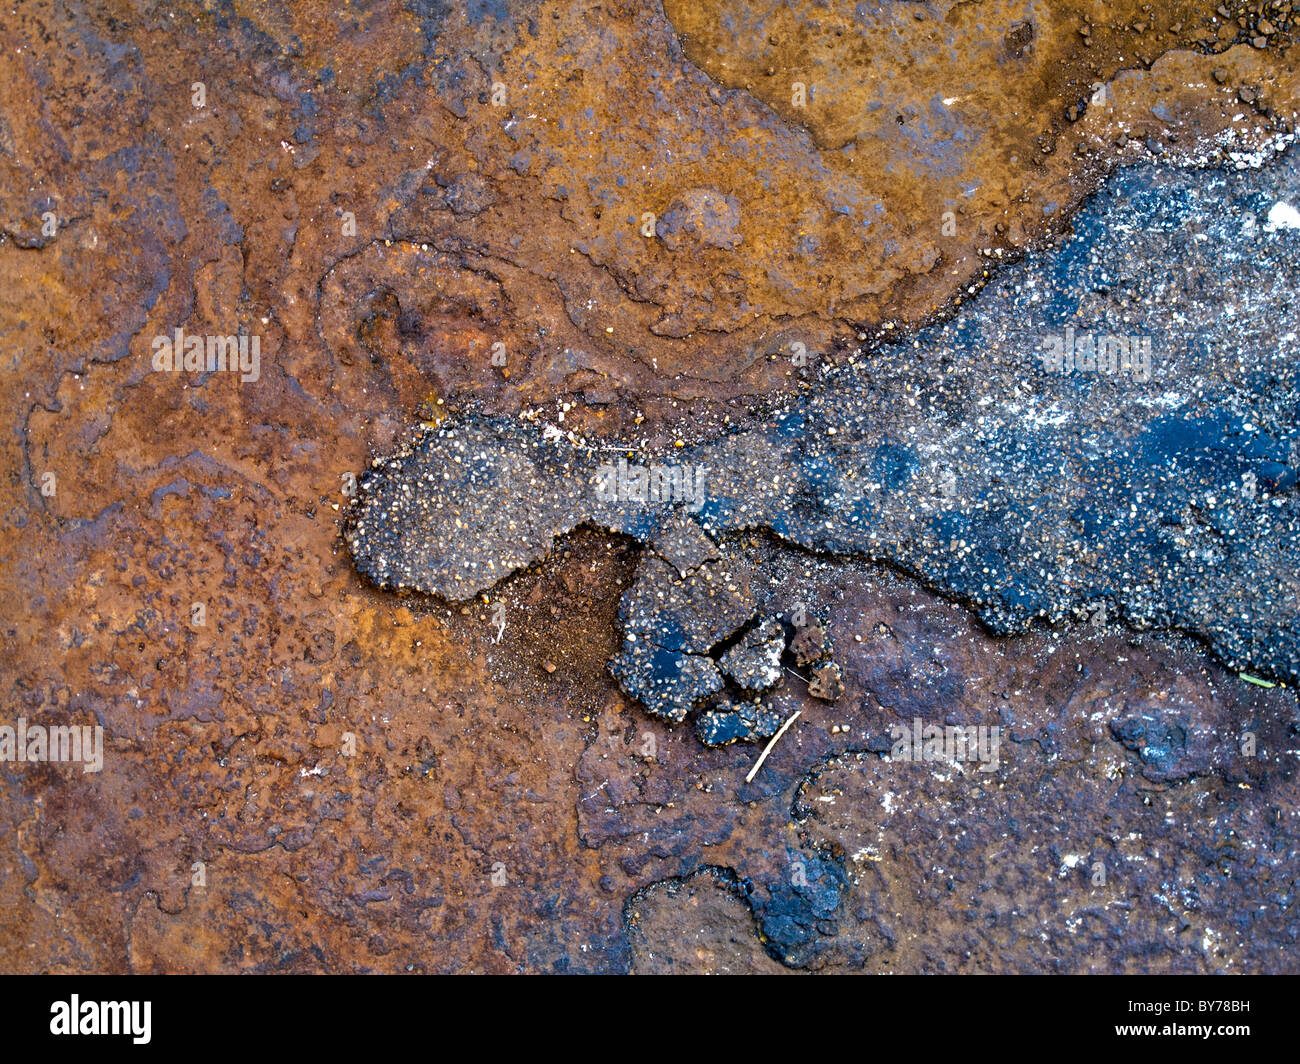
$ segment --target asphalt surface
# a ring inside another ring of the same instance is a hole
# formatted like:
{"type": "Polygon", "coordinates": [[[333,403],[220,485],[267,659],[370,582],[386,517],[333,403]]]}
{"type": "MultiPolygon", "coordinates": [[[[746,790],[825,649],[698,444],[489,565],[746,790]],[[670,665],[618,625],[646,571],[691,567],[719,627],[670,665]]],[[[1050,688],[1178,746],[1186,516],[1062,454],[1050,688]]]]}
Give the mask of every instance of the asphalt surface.
{"type": "Polygon", "coordinates": [[[644,565],[622,608],[627,648],[612,668],[625,689],[655,712],[675,719],[724,686],[714,656],[755,617],[727,538],[759,530],[817,554],[888,562],[969,606],[996,633],[1088,617],[1192,633],[1231,667],[1300,681],[1300,495],[1300,387],[1295,352],[1300,326],[1300,165],[1294,152],[1261,170],[1165,170],[1149,164],[1124,171],[1079,212],[1071,239],[1003,268],[962,314],[895,343],[879,338],[832,364],[824,357],[808,391],[752,424],[718,424],[716,438],[652,455],[630,446],[620,470],[608,442],[582,440],[558,425],[473,417],[443,422],[365,476],[348,540],[358,568],[378,584],[466,600],[550,552],[556,537],[587,523],[651,543],[687,519],[711,538],[722,557],[685,572],[661,561],[644,565]]]}

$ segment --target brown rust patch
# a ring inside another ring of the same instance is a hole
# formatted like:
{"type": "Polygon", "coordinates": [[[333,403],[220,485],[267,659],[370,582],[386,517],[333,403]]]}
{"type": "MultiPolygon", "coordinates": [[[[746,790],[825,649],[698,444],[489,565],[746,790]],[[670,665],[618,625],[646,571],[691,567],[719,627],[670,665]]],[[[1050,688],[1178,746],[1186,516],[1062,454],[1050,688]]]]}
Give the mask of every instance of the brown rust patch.
{"type": "MultiPolygon", "coordinates": [[[[1286,31],[1266,50],[1238,44],[1203,15],[1139,35],[1079,4],[1027,36],[1012,4],[986,26],[972,4],[942,31],[993,66],[989,94],[1020,64],[1045,72],[1041,89],[1023,79],[1022,133],[1054,150],[1015,172],[994,152],[952,239],[939,229],[949,187],[906,169],[869,178],[832,143],[846,120],[815,135],[762,97],[706,71],[655,4],[487,5],[478,16],[392,0],[329,11],[298,2],[67,5],[31,0],[0,14],[7,65],[0,79],[0,464],[9,493],[0,512],[0,703],[36,722],[102,720],[108,736],[104,773],[40,765],[0,770],[0,968],[10,971],[628,970],[642,946],[624,928],[624,902],[638,890],[707,865],[730,866],[765,890],[790,874],[781,841],[848,847],[876,818],[791,823],[790,800],[814,761],[858,747],[860,735],[904,713],[982,712],[1003,702],[990,662],[1040,688],[1042,642],[1001,643],[912,588],[853,591],[842,640],[892,627],[908,645],[871,641],[846,670],[850,719],[812,702],[748,790],[749,751],[713,751],[644,719],[605,676],[618,594],[634,562],[624,546],[591,534],[504,588],[510,624],[498,645],[487,607],[465,614],[368,590],[347,565],[336,530],[342,478],[391,445],[431,392],[451,405],[478,398],[507,409],[581,395],[589,433],[683,418],[674,397],[723,400],[796,385],[788,343],[824,352],[853,323],[919,320],[980,274],[979,246],[1019,247],[1056,226],[1108,160],[1172,131],[1188,152],[1229,126],[1245,141],[1295,115],[1296,54],[1286,31]],[[149,338],[179,326],[193,333],[260,332],[264,373],[255,386],[150,373],[149,338]],[[1116,115],[1063,116],[1098,75],[1114,86],[1116,115]],[[675,218],[683,219],[678,249],[638,233],[642,211],[675,218]],[[1093,12],[1094,46],[1068,49],[1067,12],[1093,12]],[[864,237],[835,206],[884,207],[864,237]],[[496,338],[508,343],[510,378],[484,360],[496,338]],[[208,106],[192,106],[192,81],[206,82],[208,106]],[[40,234],[45,209],[59,218],[53,240],[40,234]],[[58,494],[40,494],[42,473],[57,473],[58,494]],[[509,89],[503,109],[490,102],[495,80],[509,89]],[[194,602],[207,604],[207,626],[190,623],[194,602]]],[[[1132,899],[1164,950],[1133,959],[1122,923],[1102,937],[1107,965],[1261,970],[1287,963],[1279,858],[1295,803],[1292,777],[1259,765],[1221,787],[1249,828],[1274,849],[1210,846],[1167,873],[1180,886],[1229,861],[1238,894],[1216,880],[1207,911],[1277,905],[1252,928],[1179,961],[1144,880],[1132,899]]],[[[1189,678],[1176,692],[1192,716],[1231,732],[1254,713],[1272,729],[1294,712],[1287,692],[1238,691],[1186,647],[1120,639],[1086,644],[1047,679],[1066,698],[1079,665],[1103,673],[1102,695],[1189,678]]],[[[881,894],[851,895],[815,964],[927,964],[971,922],[930,923],[906,909],[889,933],[924,929],[923,946],[853,952],[866,908],[927,885],[924,871],[897,861],[881,894]]],[[[1029,935],[1020,950],[1000,943],[989,967],[1084,966],[1092,953],[1048,954],[1029,935]]],[[[1134,760],[1100,734],[1070,747],[1100,769],[1134,760]]],[[[1210,785],[1173,783],[1181,824],[1196,823],[1210,785]]],[[[745,942],[677,966],[772,962],[745,942]]],[[[936,86],[918,80],[889,143],[897,154],[911,111],[934,99],[936,86]]],[[[1068,728],[1041,699],[1023,708],[1026,729],[1068,728]]],[[[1136,766],[1121,773],[1127,817],[1146,782],[1136,766]]],[[[1151,846],[1183,845],[1186,833],[1152,821],[1151,846]]],[[[1089,816],[1105,818],[1110,791],[1089,786],[1089,816]]],[[[655,937],[692,943],[665,920],[655,937]]]]}

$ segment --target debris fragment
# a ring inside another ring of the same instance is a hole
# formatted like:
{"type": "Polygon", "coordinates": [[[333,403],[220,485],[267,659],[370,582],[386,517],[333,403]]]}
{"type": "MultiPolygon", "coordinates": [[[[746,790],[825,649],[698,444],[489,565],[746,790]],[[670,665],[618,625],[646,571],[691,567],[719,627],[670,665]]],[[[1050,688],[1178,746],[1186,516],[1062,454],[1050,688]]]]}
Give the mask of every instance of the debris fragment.
{"type": "Polygon", "coordinates": [[[776,744],[792,724],[801,714],[802,710],[796,710],[780,727],[764,749],[758,760],[745,778],[745,783],[751,783],[776,744]]]}
{"type": "Polygon", "coordinates": [[[811,671],[811,678],[808,689],[810,695],[825,701],[836,701],[843,695],[844,691],[840,666],[833,662],[823,662],[813,667],[811,671]]]}
{"type": "Polygon", "coordinates": [[[791,649],[797,665],[804,667],[827,656],[830,652],[825,627],[819,623],[813,623],[799,629],[791,644],[791,649]]]}

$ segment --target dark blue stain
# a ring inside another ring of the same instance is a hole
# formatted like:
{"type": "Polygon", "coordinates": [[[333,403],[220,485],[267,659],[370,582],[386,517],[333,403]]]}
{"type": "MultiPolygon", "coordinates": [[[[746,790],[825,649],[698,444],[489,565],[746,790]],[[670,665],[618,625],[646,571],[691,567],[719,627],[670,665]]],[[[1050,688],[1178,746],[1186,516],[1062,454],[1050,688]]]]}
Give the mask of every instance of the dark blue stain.
{"type": "Polygon", "coordinates": [[[652,666],[657,669],[662,670],[664,675],[671,675],[675,677],[680,665],[680,659],[675,663],[659,656],[663,654],[670,654],[674,659],[679,659],[681,651],[686,649],[686,634],[679,616],[666,610],[658,610],[655,615],[653,628],[647,631],[648,637],[654,641],[655,656],[652,666]]]}
{"type": "Polygon", "coordinates": [[[443,24],[451,10],[451,6],[443,0],[407,0],[406,8],[416,19],[425,38],[425,55],[429,54],[437,37],[441,31],[443,24]]]}
{"type": "Polygon", "coordinates": [[[1295,487],[1300,477],[1295,469],[1289,467],[1279,462],[1267,461],[1259,464],[1257,474],[1262,484],[1269,489],[1278,491],[1289,490],[1295,487]]]}
{"type": "Polygon", "coordinates": [[[202,196],[205,214],[216,221],[221,242],[233,245],[243,243],[243,230],[235,220],[227,204],[212,187],[208,186],[204,190],[202,196]]]}
{"type": "Polygon", "coordinates": [[[633,537],[642,542],[648,541],[660,524],[662,515],[659,510],[653,508],[636,510],[623,514],[619,530],[628,535],[633,537]]]}
{"type": "Polygon", "coordinates": [[[1101,539],[1114,524],[1114,519],[1111,513],[1101,511],[1090,505],[1081,505],[1074,508],[1070,514],[1070,518],[1079,530],[1083,540],[1090,542],[1095,542],[1101,539]]]}
{"type": "MultiPolygon", "coordinates": [[[[680,678],[684,655],[677,650],[656,647],[651,655],[646,672],[646,677],[651,684],[657,684],[676,683],[680,678]]],[[[681,637],[677,636],[679,647],[681,637]]]]}
{"type": "Polygon", "coordinates": [[[499,23],[511,23],[510,5],[504,0],[466,0],[465,7],[467,20],[474,24],[481,24],[485,19],[490,18],[499,23]]]}
{"type": "Polygon", "coordinates": [[[834,452],[820,455],[804,453],[799,460],[799,472],[801,480],[799,495],[806,497],[809,502],[820,507],[824,500],[837,490],[841,468],[845,463],[846,456],[834,452]]]}
{"type": "Polygon", "coordinates": [[[787,847],[786,873],[777,881],[768,885],[768,898],[764,901],[759,894],[752,898],[768,953],[783,963],[804,966],[816,955],[818,942],[824,933],[833,934],[833,924],[847,886],[847,878],[840,864],[833,859],[815,852],[809,853],[787,847]]]}
{"type": "Polygon", "coordinates": [[[773,437],[779,440],[799,438],[803,435],[806,425],[806,417],[801,407],[790,412],[781,414],[776,419],[773,437]]]}
{"type": "Polygon", "coordinates": [[[371,109],[375,114],[379,111],[382,105],[392,102],[397,96],[405,84],[417,79],[418,71],[412,63],[398,72],[385,75],[377,80],[374,95],[374,101],[377,106],[371,109]]]}
{"type": "Polygon", "coordinates": [[[971,529],[970,521],[966,514],[954,510],[933,516],[927,523],[941,546],[955,540],[968,539],[971,529]]]}
{"type": "Polygon", "coordinates": [[[1047,610],[1051,604],[1050,596],[1042,589],[1020,583],[1013,583],[1000,590],[999,599],[1004,608],[1010,609],[1022,616],[1029,617],[1037,615],[1040,610],[1047,610]]]}
{"type": "Polygon", "coordinates": [[[876,522],[878,515],[878,510],[868,497],[859,497],[854,502],[848,513],[848,519],[845,523],[855,531],[860,539],[865,533],[876,522]]]}
{"type": "Polygon", "coordinates": [[[730,531],[735,525],[734,515],[738,507],[738,501],[726,496],[710,494],[694,518],[705,530],[718,535],[730,531]]]}
{"type": "Polygon", "coordinates": [[[1176,766],[1176,761],[1186,753],[1188,734],[1185,723],[1180,720],[1162,721],[1144,717],[1131,717],[1113,722],[1109,728],[1113,737],[1129,750],[1137,754],[1143,764],[1165,772],[1171,772],[1176,766]]]}
{"type": "Polygon", "coordinates": [[[315,136],[315,119],[319,110],[318,105],[309,91],[302,94],[298,101],[297,110],[299,122],[294,131],[293,136],[296,143],[301,144],[309,143],[315,136]]]}
{"type": "Polygon", "coordinates": [[[918,338],[923,347],[932,344],[968,351],[985,349],[984,330],[980,321],[973,315],[968,314],[936,327],[924,330],[918,338]]]}
{"type": "Polygon", "coordinates": [[[1213,412],[1202,416],[1189,418],[1172,415],[1161,417],[1152,422],[1138,439],[1142,461],[1153,467],[1194,468],[1203,474],[1236,481],[1246,469],[1267,464],[1276,473],[1275,466],[1284,466],[1285,446],[1258,432],[1246,432],[1241,417],[1220,412],[1213,412]]]}
{"type": "MultiPolygon", "coordinates": [[[[1131,224],[1150,231],[1174,231],[1183,229],[1190,218],[1198,214],[1199,202],[1188,187],[1153,187],[1147,178],[1134,177],[1134,181],[1142,181],[1140,185],[1127,191],[1127,208],[1137,216],[1131,224]]],[[[1124,191],[1121,184],[1120,193],[1124,191]]]]}
{"type": "Polygon", "coordinates": [[[882,483],[887,490],[898,490],[905,487],[920,464],[911,451],[900,445],[886,442],[879,445],[874,449],[872,460],[872,468],[876,478],[882,483]]]}

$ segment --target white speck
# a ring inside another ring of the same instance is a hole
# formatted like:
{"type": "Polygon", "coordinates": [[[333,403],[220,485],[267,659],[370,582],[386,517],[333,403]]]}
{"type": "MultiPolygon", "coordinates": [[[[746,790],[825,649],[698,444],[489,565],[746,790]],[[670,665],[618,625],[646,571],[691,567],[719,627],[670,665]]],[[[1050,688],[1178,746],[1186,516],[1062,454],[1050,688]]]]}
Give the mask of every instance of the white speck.
{"type": "Polygon", "coordinates": [[[1274,232],[1283,228],[1295,230],[1300,230],[1300,211],[1285,202],[1279,201],[1270,209],[1267,221],[1264,226],[1265,231],[1274,232]]]}
{"type": "Polygon", "coordinates": [[[1065,877],[1069,871],[1077,867],[1085,861],[1087,855],[1081,854],[1065,854],[1058,875],[1060,877],[1065,877]]]}

